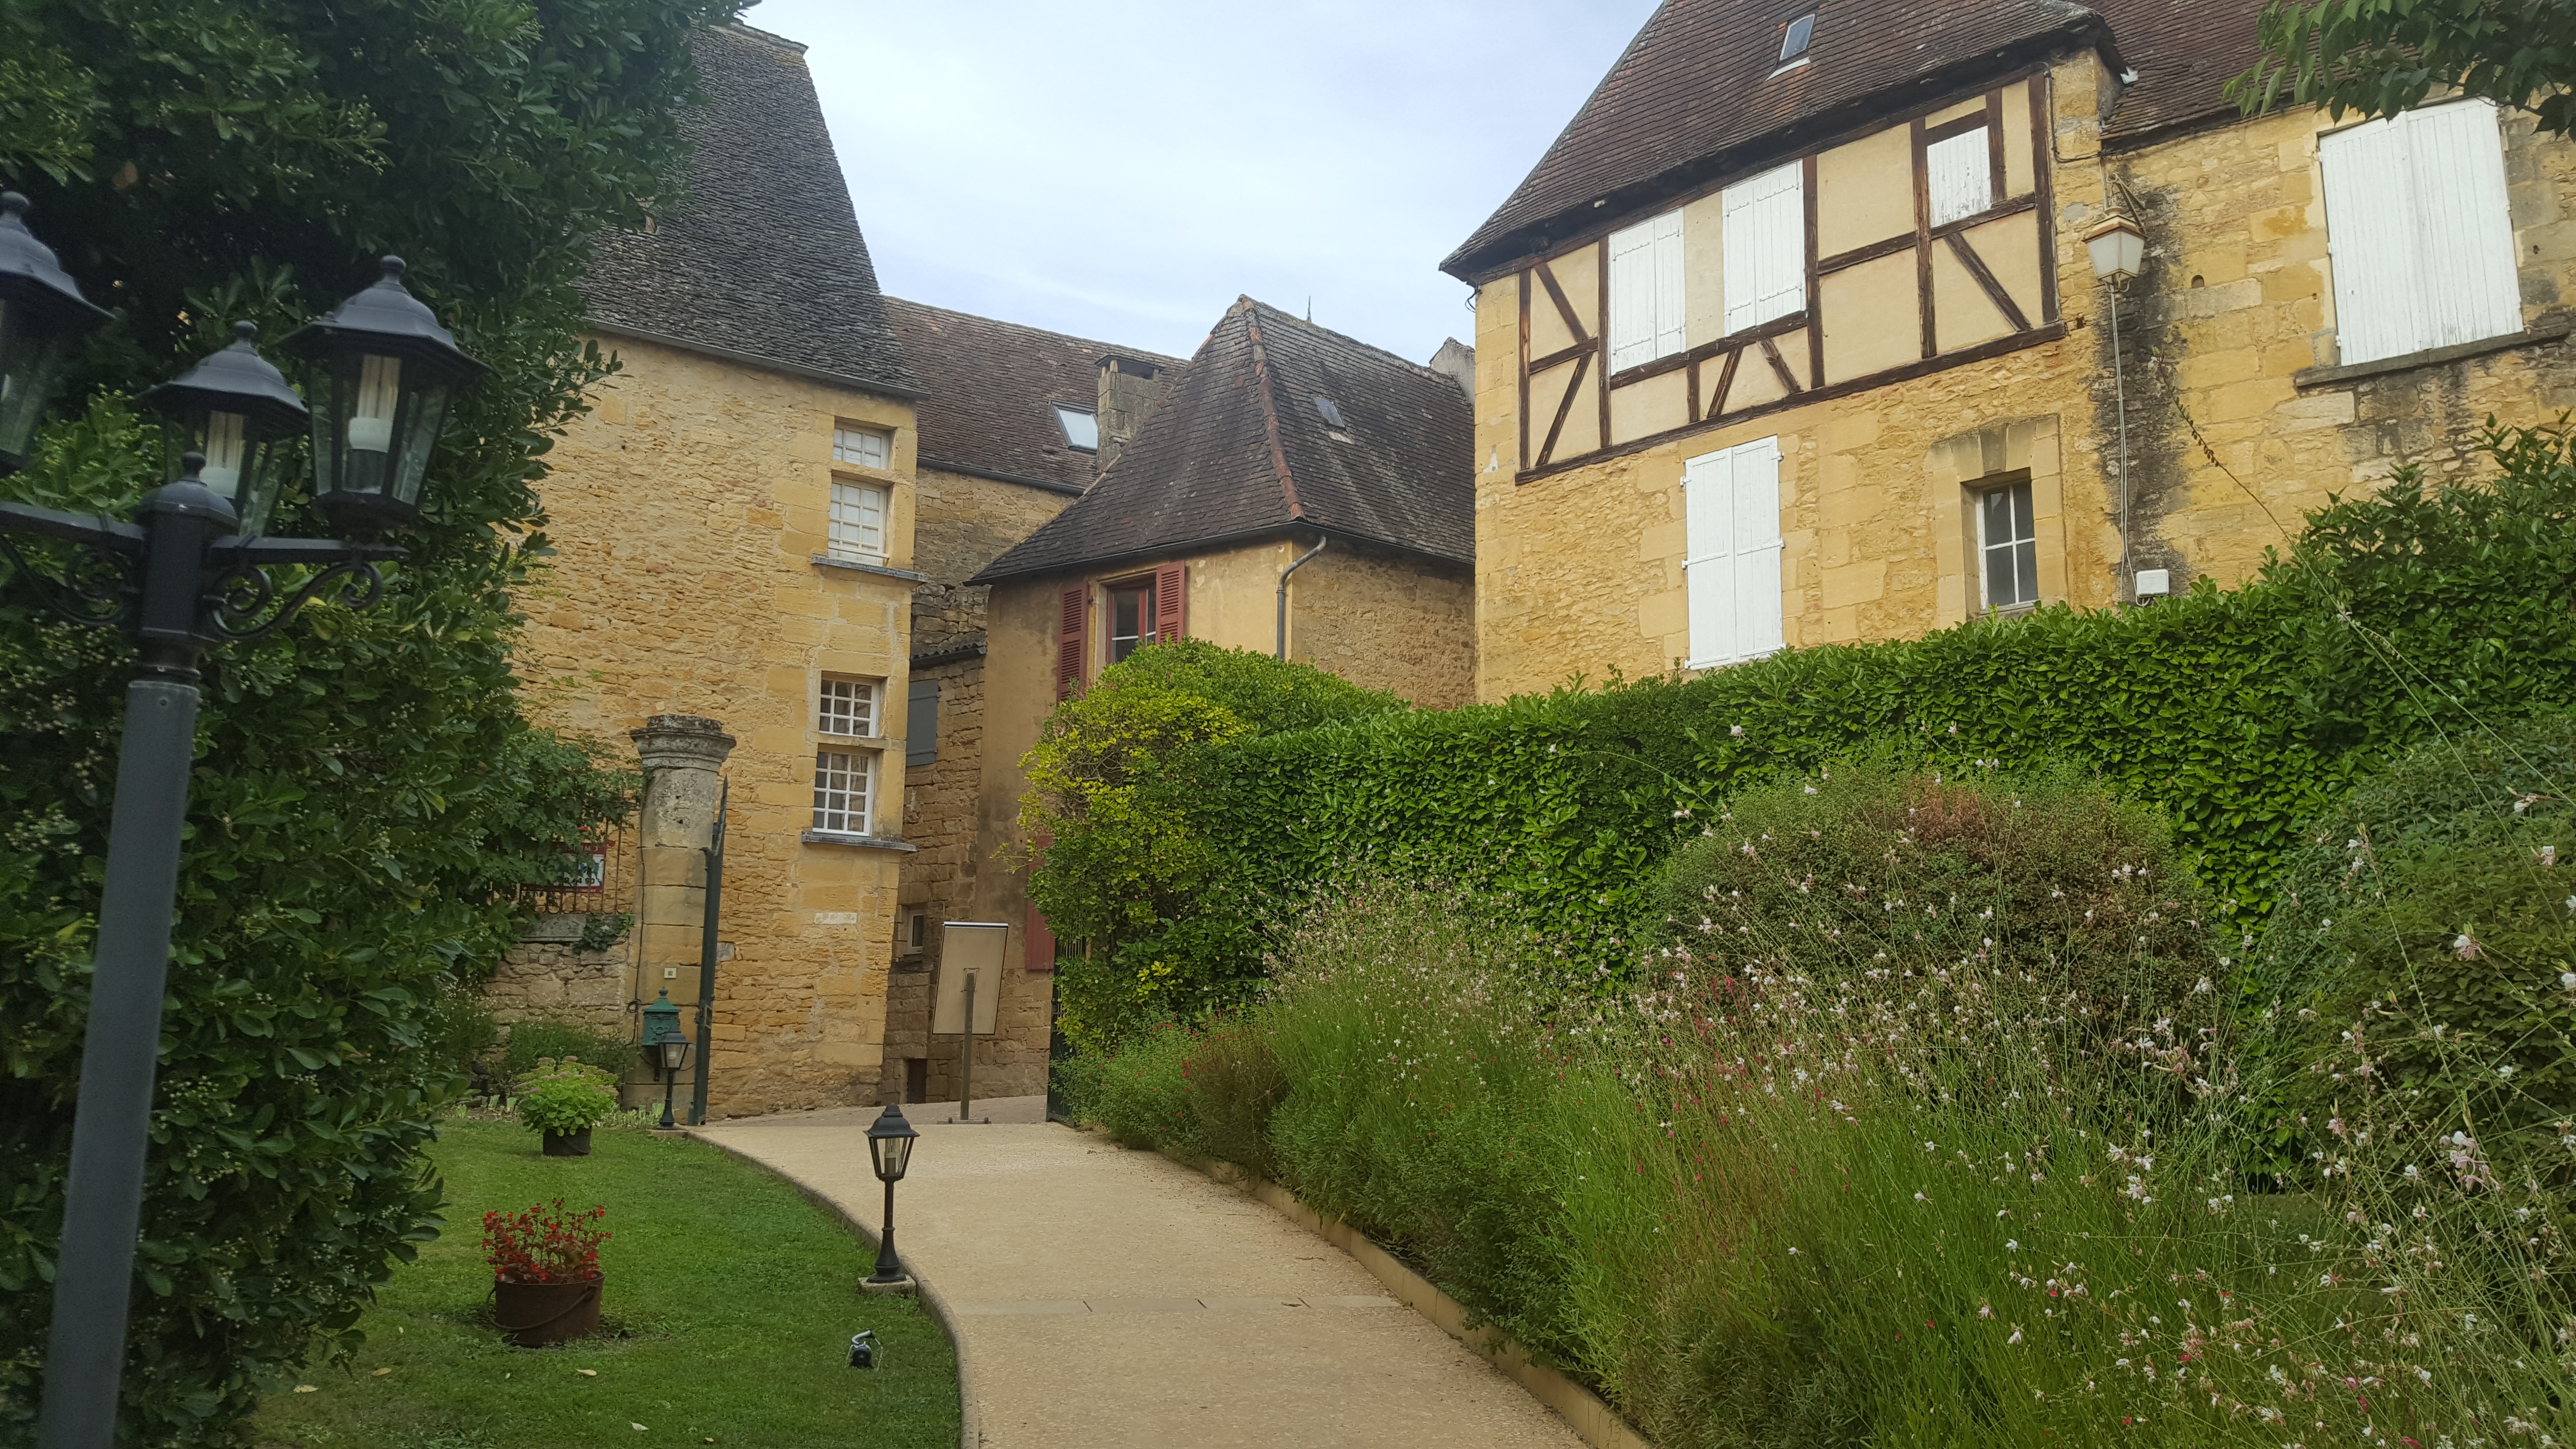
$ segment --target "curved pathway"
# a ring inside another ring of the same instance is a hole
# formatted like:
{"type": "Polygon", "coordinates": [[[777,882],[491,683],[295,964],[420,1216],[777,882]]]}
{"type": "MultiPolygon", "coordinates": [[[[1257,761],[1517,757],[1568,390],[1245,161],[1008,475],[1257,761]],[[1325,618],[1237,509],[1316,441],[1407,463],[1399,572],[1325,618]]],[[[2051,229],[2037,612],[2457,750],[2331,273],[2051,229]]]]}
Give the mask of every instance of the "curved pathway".
{"type": "MultiPolygon", "coordinates": [[[[946,1303],[957,1331],[975,1449],[1195,1449],[1199,1446],[1582,1449],[1572,1430],[1508,1378],[1393,1297],[1354,1260],[1257,1201],[1152,1153],[1122,1150],[1100,1136],[1038,1121],[1042,1098],[976,1103],[995,1123],[948,1124],[954,1105],[906,1108],[921,1134],[896,1200],[896,1243],[909,1268],[946,1303]]],[[[874,1226],[883,1192],[870,1169],[863,1134],[879,1110],[867,1107],[718,1122],[697,1133],[770,1167],[874,1226]]]]}

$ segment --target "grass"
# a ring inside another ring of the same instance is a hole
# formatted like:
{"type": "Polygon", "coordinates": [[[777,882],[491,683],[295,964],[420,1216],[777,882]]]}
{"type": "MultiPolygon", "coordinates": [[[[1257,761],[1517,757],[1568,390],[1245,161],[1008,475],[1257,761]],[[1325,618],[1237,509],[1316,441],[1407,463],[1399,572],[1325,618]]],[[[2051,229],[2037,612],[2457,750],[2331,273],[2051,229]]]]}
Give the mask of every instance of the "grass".
{"type": "Polygon", "coordinates": [[[544,1158],[535,1135],[510,1122],[451,1121],[431,1151],[448,1184],[447,1231],[393,1277],[361,1324],[367,1344],[347,1367],[314,1366],[270,1395],[254,1424],[267,1449],[576,1449],[717,1443],[769,1449],[954,1445],[959,1431],[957,1377],[951,1345],[913,1300],[864,1298],[853,1287],[874,1262],[868,1244],[778,1180],[705,1145],[631,1130],[598,1130],[590,1158],[544,1158]],[[603,1248],[603,1333],[581,1342],[536,1351],[511,1347],[485,1322],[491,1275],[480,1253],[480,1219],[485,1210],[522,1208],[560,1196],[576,1208],[604,1202],[613,1237],[603,1248]],[[848,1340],[868,1328],[886,1345],[885,1367],[870,1373],[846,1367],[848,1340]]]}

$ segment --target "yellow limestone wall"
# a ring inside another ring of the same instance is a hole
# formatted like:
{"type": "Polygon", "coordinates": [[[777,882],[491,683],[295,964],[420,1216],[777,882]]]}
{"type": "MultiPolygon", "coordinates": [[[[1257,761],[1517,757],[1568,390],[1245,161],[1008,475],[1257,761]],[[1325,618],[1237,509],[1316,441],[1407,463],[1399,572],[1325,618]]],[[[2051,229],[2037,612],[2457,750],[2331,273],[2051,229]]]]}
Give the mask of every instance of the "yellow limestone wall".
{"type": "MultiPolygon", "coordinates": [[[[714,1116],[876,1101],[900,854],[895,849],[801,843],[811,819],[814,698],[823,672],[884,680],[877,835],[900,836],[910,581],[810,562],[825,549],[829,481],[835,469],[890,486],[889,565],[912,565],[914,428],[909,404],[625,338],[607,339],[626,364],[555,448],[543,493],[558,558],[520,603],[528,619],[520,667],[540,711],[555,722],[596,735],[631,760],[627,731],[656,713],[711,716],[739,741],[724,769],[732,785],[721,939],[734,953],[719,967],[710,1080],[714,1116]],[[892,470],[868,475],[830,461],[835,420],[893,429],[892,470]]],[[[639,1006],[667,987],[675,1002],[695,1002],[697,931],[688,925],[649,922],[627,941],[629,962],[644,962],[633,998],[639,1006]]]]}
{"type": "MultiPolygon", "coordinates": [[[[2537,138],[2527,118],[2505,118],[2506,163],[2528,327],[2543,340],[2353,379],[2299,380],[2298,373],[2338,361],[2316,139],[2333,124],[2315,112],[2229,122],[2102,157],[2098,113],[2106,79],[2089,53],[2056,63],[2049,72],[2060,340],[1743,421],[1721,420],[1674,439],[1519,482],[1518,270],[1481,280],[1477,310],[1477,697],[1489,700],[1550,687],[1572,676],[1665,672],[1687,655],[1682,476],[1687,458],[1775,434],[1782,452],[1783,620],[1788,647],[1914,636],[1964,619],[1974,595],[1967,482],[2028,468],[2033,483],[2044,601],[2107,608],[2124,598],[2109,289],[2096,281],[2079,236],[2103,215],[2105,171],[2134,199],[2151,246],[2147,270],[2120,301],[2131,483],[2129,555],[2135,565],[2236,584],[2300,527],[2302,513],[2414,463],[2437,477],[2475,474],[2474,439],[2484,418],[2538,424],[2576,405],[2576,366],[2562,341],[2562,298],[2576,281],[2576,145],[2537,138]]],[[[1534,385],[1533,397],[1533,439],[1545,432],[1556,396],[1534,385]]],[[[1887,326],[1915,327],[1908,278],[1887,326]]],[[[1890,150],[1888,185],[1905,185],[1911,154],[1890,150]]],[[[1830,280],[1826,308],[1829,364],[1837,331],[1830,280]]],[[[1552,304],[1532,307],[1534,335],[1552,304]]]]}

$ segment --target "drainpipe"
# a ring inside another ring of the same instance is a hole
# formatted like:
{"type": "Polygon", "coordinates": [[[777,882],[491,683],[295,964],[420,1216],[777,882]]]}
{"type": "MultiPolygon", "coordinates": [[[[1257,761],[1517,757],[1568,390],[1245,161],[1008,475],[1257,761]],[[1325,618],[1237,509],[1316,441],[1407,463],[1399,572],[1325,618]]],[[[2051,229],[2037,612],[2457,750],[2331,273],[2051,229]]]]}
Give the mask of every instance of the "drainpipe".
{"type": "Polygon", "coordinates": [[[1277,624],[1275,658],[1284,660],[1288,625],[1288,593],[1290,576],[1323,551],[1327,545],[1329,538],[1320,538],[1315,547],[1289,564],[1280,574],[1277,595],[1277,624]]]}

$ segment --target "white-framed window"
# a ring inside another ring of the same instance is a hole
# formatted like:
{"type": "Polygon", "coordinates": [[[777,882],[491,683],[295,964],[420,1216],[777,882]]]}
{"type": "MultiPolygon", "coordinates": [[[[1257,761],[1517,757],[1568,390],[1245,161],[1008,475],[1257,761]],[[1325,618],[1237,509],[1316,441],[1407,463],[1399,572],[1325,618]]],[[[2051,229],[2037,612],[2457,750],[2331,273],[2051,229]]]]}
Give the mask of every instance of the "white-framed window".
{"type": "Polygon", "coordinates": [[[841,425],[834,430],[833,462],[882,469],[890,468],[891,434],[879,429],[841,425]]]}
{"type": "Polygon", "coordinates": [[[1684,214],[1677,209],[1613,233],[1608,240],[1609,278],[1609,370],[1615,372],[1685,350],[1684,214]]]}
{"type": "Polygon", "coordinates": [[[1779,449],[1776,436],[1690,459],[1685,466],[1686,553],[1685,560],[1689,638],[1688,667],[1699,668],[1759,657],[1783,648],[1779,449]]]}
{"type": "Polygon", "coordinates": [[[1938,227],[1985,211],[1994,205],[1989,131],[1981,126],[1928,145],[1926,160],[1931,225],[1938,227]]]}
{"type": "Polygon", "coordinates": [[[869,834],[878,761],[876,751],[823,748],[816,751],[813,816],[814,830],[863,835],[869,834]]]}
{"type": "Polygon", "coordinates": [[[2027,479],[1984,489],[1977,498],[1982,597],[1985,609],[1998,610],[2037,603],[2039,598],[2031,484],[2027,479]]]}
{"type": "Polygon", "coordinates": [[[1816,16],[1812,10],[1792,18],[1784,28],[1781,48],[1778,60],[1784,64],[1804,55],[1811,43],[1816,16]]]}
{"type": "Polygon", "coordinates": [[[1805,224],[1802,163],[1793,162],[1726,188],[1722,195],[1725,327],[1729,335],[1805,309],[1805,224]]]}
{"type": "Polygon", "coordinates": [[[2509,213],[2497,111],[2490,101],[2470,100],[2432,106],[2325,135],[2319,142],[2341,362],[2353,364],[2519,332],[2522,324],[2515,241],[2509,213]]]}
{"type": "Polygon", "coordinates": [[[886,558],[886,517],[888,510],[888,490],[882,486],[836,479],[831,484],[827,553],[833,558],[881,562],[886,558]]]}
{"type": "Polygon", "coordinates": [[[1054,403],[1052,410],[1068,446],[1075,451],[1096,452],[1098,445],[1098,421],[1096,413],[1090,410],[1054,403]]]}
{"type": "Polygon", "coordinates": [[[819,685],[816,731],[823,734],[849,737],[872,738],[878,735],[878,705],[881,688],[877,681],[837,676],[823,676],[819,685]]]}

